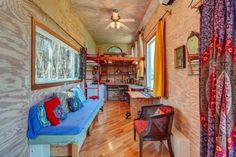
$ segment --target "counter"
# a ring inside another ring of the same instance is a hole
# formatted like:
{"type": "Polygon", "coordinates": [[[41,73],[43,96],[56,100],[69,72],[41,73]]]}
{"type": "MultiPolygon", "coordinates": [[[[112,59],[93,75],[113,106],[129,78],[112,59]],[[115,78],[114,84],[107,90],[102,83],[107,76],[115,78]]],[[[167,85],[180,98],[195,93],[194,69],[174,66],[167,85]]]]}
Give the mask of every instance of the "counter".
{"type": "Polygon", "coordinates": [[[145,87],[137,85],[124,83],[105,83],[107,91],[107,96],[108,100],[116,100],[125,101],[129,100],[129,98],[127,92],[130,91],[143,91],[145,87]]]}
{"type": "Polygon", "coordinates": [[[131,119],[133,120],[139,117],[137,115],[140,110],[141,112],[141,107],[144,106],[146,106],[159,103],[160,98],[158,97],[154,97],[150,94],[147,94],[143,92],[139,91],[130,91],[128,92],[130,99],[130,105],[131,119]]]}

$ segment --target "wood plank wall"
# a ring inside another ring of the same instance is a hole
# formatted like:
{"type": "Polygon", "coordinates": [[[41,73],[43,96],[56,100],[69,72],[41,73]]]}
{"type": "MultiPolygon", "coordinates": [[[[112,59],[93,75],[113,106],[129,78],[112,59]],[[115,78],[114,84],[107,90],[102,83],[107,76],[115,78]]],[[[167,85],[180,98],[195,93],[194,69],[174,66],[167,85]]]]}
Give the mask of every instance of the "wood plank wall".
{"type": "Polygon", "coordinates": [[[56,22],[61,26],[82,45],[87,47],[89,52],[91,53],[95,53],[96,51],[96,44],[92,37],[89,33],[87,29],[80,18],[79,19],[78,15],[71,5],[74,5],[72,4],[71,4],[70,0],[30,0],[32,1],[37,5],[49,16],[56,22]]]}
{"type": "Polygon", "coordinates": [[[0,0],[0,157],[29,157],[29,148],[26,136],[28,111],[30,106],[44,98],[50,96],[52,92],[71,88],[74,85],[67,85],[40,90],[31,91],[30,87],[31,53],[31,16],[34,16],[56,32],[77,46],[75,42],[66,34],[45,14],[33,3],[29,0],[0,0]]]}

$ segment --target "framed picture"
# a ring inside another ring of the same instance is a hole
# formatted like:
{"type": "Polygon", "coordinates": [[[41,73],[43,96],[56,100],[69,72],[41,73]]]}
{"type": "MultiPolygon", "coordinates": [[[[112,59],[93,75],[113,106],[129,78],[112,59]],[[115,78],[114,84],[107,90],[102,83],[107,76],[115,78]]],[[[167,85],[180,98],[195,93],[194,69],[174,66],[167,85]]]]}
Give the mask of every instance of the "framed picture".
{"type": "Polygon", "coordinates": [[[32,59],[31,66],[31,86],[32,90],[45,88],[62,85],[66,83],[74,83],[80,81],[80,50],[73,45],[68,42],[63,38],[43,24],[38,21],[32,17],[32,56],[31,61],[32,59]]]}
{"type": "Polygon", "coordinates": [[[174,64],[176,69],[181,69],[185,68],[185,63],[186,65],[185,61],[186,63],[185,56],[185,46],[183,46],[185,45],[181,46],[175,49],[174,54],[174,64]]]}

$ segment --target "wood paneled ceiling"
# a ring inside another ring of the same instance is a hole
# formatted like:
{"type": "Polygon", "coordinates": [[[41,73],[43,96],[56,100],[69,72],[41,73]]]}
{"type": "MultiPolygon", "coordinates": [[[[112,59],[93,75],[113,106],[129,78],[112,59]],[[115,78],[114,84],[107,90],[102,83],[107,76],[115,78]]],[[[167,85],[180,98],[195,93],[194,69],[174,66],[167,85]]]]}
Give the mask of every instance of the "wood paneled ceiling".
{"type": "Polygon", "coordinates": [[[152,0],[71,0],[73,8],[80,18],[96,42],[97,44],[104,43],[121,43],[125,44],[130,43],[134,40],[135,34],[142,20],[151,1],[152,0]],[[110,23],[104,20],[111,17],[113,9],[119,9],[119,15],[123,18],[134,18],[136,22],[130,23],[125,23],[129,28],[128,30],[122,29],[104,29],[110,23]]]}

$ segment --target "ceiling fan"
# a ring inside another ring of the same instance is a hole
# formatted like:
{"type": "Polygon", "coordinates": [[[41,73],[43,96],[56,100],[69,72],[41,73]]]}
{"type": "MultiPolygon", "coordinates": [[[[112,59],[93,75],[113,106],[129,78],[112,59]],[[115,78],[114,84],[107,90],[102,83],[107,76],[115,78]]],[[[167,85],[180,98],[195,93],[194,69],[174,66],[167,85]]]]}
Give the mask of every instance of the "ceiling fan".
{"type": "Polygon", "coordinates": [[[111,28],[116,29],[124,28],[125,30],[130,29],[124,24],[122,23],[129,22],[135,22],[135,19],[131,18],[132,19],[121,19],[121,18],[118,13],[118,10],[117,9],[113,9],[112,15],[110,19],[106,19],[105,21],[111,21],[110,24],[105,28],[107,29],[111,28]]]}

